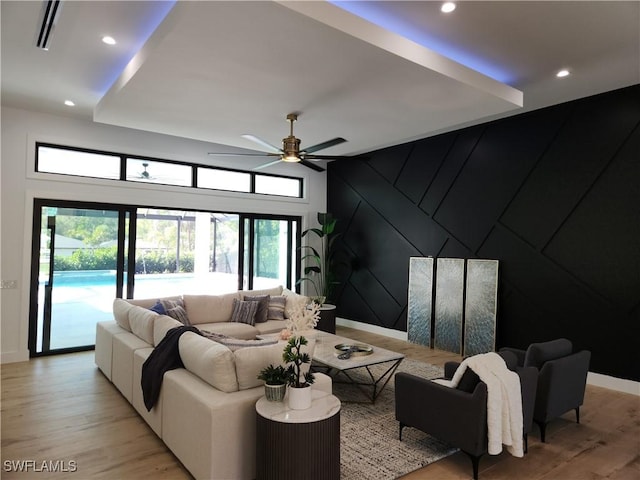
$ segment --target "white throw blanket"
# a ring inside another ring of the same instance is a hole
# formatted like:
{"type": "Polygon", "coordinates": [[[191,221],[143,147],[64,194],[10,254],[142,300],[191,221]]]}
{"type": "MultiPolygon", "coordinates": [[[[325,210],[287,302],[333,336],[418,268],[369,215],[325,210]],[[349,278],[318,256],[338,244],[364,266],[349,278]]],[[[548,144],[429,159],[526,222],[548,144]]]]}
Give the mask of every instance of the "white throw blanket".
{"type": "Polygon", "coordinates": [[[507,451],[517,457],[523,457],[523,423],[521,390],[519,376],[514,372],[508,369],[503,359],[496,353],[491,352],[483,354],[475,355],[464,360],[457,369],[451,381],[439,380],[438,383],[455,388],[459,383],[466,369],[471,368],[487,386],[487,396],[488,454],[495,455],[501,453],[503,444],[507,446],[507,451]]]}

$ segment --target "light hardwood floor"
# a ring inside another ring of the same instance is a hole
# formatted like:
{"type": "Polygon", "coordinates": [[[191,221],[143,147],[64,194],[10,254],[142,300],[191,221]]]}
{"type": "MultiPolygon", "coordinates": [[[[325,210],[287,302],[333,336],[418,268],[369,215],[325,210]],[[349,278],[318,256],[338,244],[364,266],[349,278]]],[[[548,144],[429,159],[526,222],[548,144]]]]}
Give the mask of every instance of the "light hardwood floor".
{"type": "MultiPolygon", "coordinates": [[[[42,479],[49,478],[94,479],[191,479],[190,475],[109,381],[100,372],[93,362],[93,352],[81,353],[35,359],[29,362],[3,365],[1,371],[1,415],[2,479],[42,479]],[[39,471],[35,471],[31,463],[29,472],[8,471],[20,460],[32,460],[39,471]],[[75,465],[76,472],[44,472],[42,462],[69,470],[75,465]]],[[[581,411],[581,424],[576,424],[572,413],[552,422],[548,428],[546,445],[540,442],[537,430],[530,436],[529,453],[524,459],[516,459],[505,453],[495,457],[485,456],[480,463],[480,480],[502,479],[559,480],[640,479],[640,421],[638,415],[640,397],[588,386],[585,403],[581,411]]],[[[365,332],[339,327],[337,333],[353,339],[404,353],[407,357],[439,365],[451,359],[460,360],[456,355],[365,332]]],[[[471,463],[463,453],[458,453],[403,477],[404,480],[471,479],[471,463]]]]}

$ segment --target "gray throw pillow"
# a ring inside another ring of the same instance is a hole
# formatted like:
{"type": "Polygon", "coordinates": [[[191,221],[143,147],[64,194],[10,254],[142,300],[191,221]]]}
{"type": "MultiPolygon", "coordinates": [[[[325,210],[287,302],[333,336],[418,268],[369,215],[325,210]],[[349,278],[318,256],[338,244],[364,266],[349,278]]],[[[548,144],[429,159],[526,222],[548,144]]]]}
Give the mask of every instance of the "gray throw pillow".
{"type": "Polygon", "coordinates": [[[186,326],[190,326],[191,324],[186,311],[183,300],[179,299],[180,300],[159,300],[163,307],[165,311],[165,315],[167,315],[179,321],[186,326]]]}
{"type": "Polygon", "coordinates": [[[232,322],[243,323],[251,325],[255,325],[255,316],[258,306],[258,302],[250,301],[241,301],[237,299],[233,299],[233,311],[231,320],[232,322]]]}
{"type": "Polygon", "coordinates": [[[269,302],[267,320],[284,320],[285,318],[286,296],[271,296],[269,302]]]}
{"type": "Polygon", "coordinates": [[[270,295],[261,295],[259,296],[244,296],[244,301],[251,301],[259,303],[257,309],[255,316],[255,323],[263,323],[267,321],[269,309],[270,295]]]}

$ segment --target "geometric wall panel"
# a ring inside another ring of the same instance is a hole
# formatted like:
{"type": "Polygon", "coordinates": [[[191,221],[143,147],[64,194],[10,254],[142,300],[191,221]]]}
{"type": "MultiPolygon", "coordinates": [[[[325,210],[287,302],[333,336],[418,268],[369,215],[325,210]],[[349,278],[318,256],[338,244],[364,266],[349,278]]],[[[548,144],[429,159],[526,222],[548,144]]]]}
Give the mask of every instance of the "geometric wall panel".
{"type": "Polygon", "coordinates": [[[467,266],[464,337],[464,357],[483,353],[495,351],[495,344],[498,278],[498,261],[492,260],[468,259],[467,266]]]}
{"type": "MultiPolygon", "coordinates": [[[[496,120],[363,154],[348,162],[331,162],[327,169],[327,209],[340,219],[338,226],[355,263],[336,301],[339,316],[367,324],[408,332],[408,267],[410,257],[488,258],[500,261],[500,291],[496,299],[495,345],[527,348],[528,344],[563,337],[570,338],[575,349],[589,349],[592,353],[590,371],[640,382],[640,355],[636,344],[640,334],[640,227],[639,217],[640,193],[638,150],[640,143],[640,84],[496,120]]],[[[435,344],[437,325],[430,341],[435,344]]]]}
{"type": "Polygon", "coordinates": [[[464,295],[464,259],[448,258],[437,258],[435,306],[434,347],[438,349],[458,353],[462,352],[463,301],[464,295]]]}
{"type": "Polygon", "coordinates": [[[433,289],[433,269],[434,263],[433,258],[415,257],[410,257],[409,274],[408,300],[407,311],[407,325],[408,341],[429,347],[431,347],[431,340],[432,303],[433,289]]]}

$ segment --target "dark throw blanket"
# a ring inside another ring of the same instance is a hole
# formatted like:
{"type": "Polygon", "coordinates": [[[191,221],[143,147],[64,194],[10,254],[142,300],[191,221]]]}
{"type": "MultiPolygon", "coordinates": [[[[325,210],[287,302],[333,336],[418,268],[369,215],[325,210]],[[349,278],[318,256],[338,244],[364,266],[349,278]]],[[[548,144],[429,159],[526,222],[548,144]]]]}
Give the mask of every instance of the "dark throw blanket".
{"type": "Polygon", "coordinates": [[[149,412],[158,400],[163,379],[164,373],[170,370],[185,367],[180,357],[178,343],[180,336],[184,333],[190,331],[201,335],[200,331],[196,328],[192,326],[181,326],[169,330],[165,336],[152,352],[144,363],[142,369],[141,384],[145,406],[149,412]]]}

